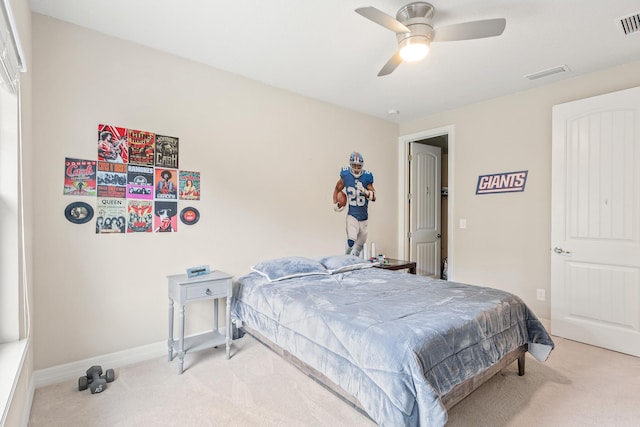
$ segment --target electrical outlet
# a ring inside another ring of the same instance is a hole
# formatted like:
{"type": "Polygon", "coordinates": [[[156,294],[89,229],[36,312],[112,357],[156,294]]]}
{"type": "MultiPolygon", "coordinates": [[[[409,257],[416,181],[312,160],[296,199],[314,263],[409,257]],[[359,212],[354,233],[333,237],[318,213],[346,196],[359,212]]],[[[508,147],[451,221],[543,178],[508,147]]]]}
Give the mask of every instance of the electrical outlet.
{"type": "Polygon", "coordinates": [[[544,289],[537,289],[536,298],[541,301],[545,301],[546,297],[546,293],[544,289]]]}

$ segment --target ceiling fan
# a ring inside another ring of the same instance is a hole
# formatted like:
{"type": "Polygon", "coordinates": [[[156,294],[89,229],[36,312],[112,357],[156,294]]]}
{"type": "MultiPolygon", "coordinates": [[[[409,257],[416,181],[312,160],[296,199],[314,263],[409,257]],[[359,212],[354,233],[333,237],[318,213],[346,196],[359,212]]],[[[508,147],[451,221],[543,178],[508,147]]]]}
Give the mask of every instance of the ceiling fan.
{"type": "Polygon", "coordinates": [[[401,7],[394,18],[374,7],[363,7],[355,10],[358,14],[396,33],[399,48],[397,52],[389,59],[379,72],[378,76],[388,75],[392,72],[404,61],[417,61],[426,57],[431,42],[467,40],[497,36],[502,34],[506,25],[506,20],[502,18],[472,21],[434,28],[432,22],[436,10],[431,4],[424,2],[414,2],[401,7]]]}

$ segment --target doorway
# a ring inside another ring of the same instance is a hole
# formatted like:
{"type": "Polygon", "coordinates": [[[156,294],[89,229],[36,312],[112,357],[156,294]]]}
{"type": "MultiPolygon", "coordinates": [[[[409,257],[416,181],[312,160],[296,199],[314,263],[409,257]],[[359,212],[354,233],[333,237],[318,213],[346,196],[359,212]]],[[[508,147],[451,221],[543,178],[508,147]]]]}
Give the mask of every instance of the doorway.
{"type": "Polygon", "coordinates": [[[451,217],[453,213],[453,199],[449,195],[452,184],[452,163],[451,148],[453,141],[453,126],[441,128],[401,137],[401,164],[400,168],[404,185],[400,194],[401,218],[403,218],[399,245],[402,258],[417,262],[417,274],[451,280],[453,271],[451,260],[453,231],[451,217]]]}

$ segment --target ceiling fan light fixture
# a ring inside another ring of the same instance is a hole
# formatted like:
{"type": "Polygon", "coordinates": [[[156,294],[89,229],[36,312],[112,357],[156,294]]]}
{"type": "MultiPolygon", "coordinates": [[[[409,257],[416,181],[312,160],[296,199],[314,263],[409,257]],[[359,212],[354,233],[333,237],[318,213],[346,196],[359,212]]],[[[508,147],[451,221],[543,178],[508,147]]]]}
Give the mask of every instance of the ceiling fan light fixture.
{"type": "Polygon", "coordinates": [[[378,76],[385,76],[393,72],[403,61],[414,62],[424,59],[428,54],[431,42],[470,40],[475,39],[499,36],[503,33],[506,26],[506,19],[500,18],[463,22],[435,28],[432,22],[436,11],[431,4],[421,1],[417,1],[407,4],[399,9],[395,18],[374,7],[363,7],[355,10],[358,14],[383,27],[394,32],[398,42],[398,48],[393,55],[378,72],[378,76]]]}
{"type": "Polygon", "coordinates": [[[404,40],[400,43],[400,55],[403,61],[411,62],[415,62],[424,59],[427,55],[429,51],[429,42],[428,38],[424,37],[411,37],[404,40]]]}

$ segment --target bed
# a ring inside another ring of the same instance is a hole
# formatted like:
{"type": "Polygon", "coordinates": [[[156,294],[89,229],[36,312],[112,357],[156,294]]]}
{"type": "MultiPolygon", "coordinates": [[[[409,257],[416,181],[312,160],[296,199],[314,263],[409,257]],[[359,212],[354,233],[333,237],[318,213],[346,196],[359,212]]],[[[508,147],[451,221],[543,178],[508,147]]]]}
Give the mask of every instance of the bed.
{"type": "Polygon", "coordinates": [[[524,359],[527,351],[539,361],[545,361],[555,345],[543,326],[521,299],[510,293],[486,287],[463,284],[377,268],[357,257],[341,255],[318,258],[288,257],[265,261],[255,265],[252,272],[239,278],[234,285],[231,317],[242,322],[243,329],[292,362],[382,426],[441,426],[447,422],[447,410],[508,364],[518,360],[520,375],[524,374],[524,359]]]}

